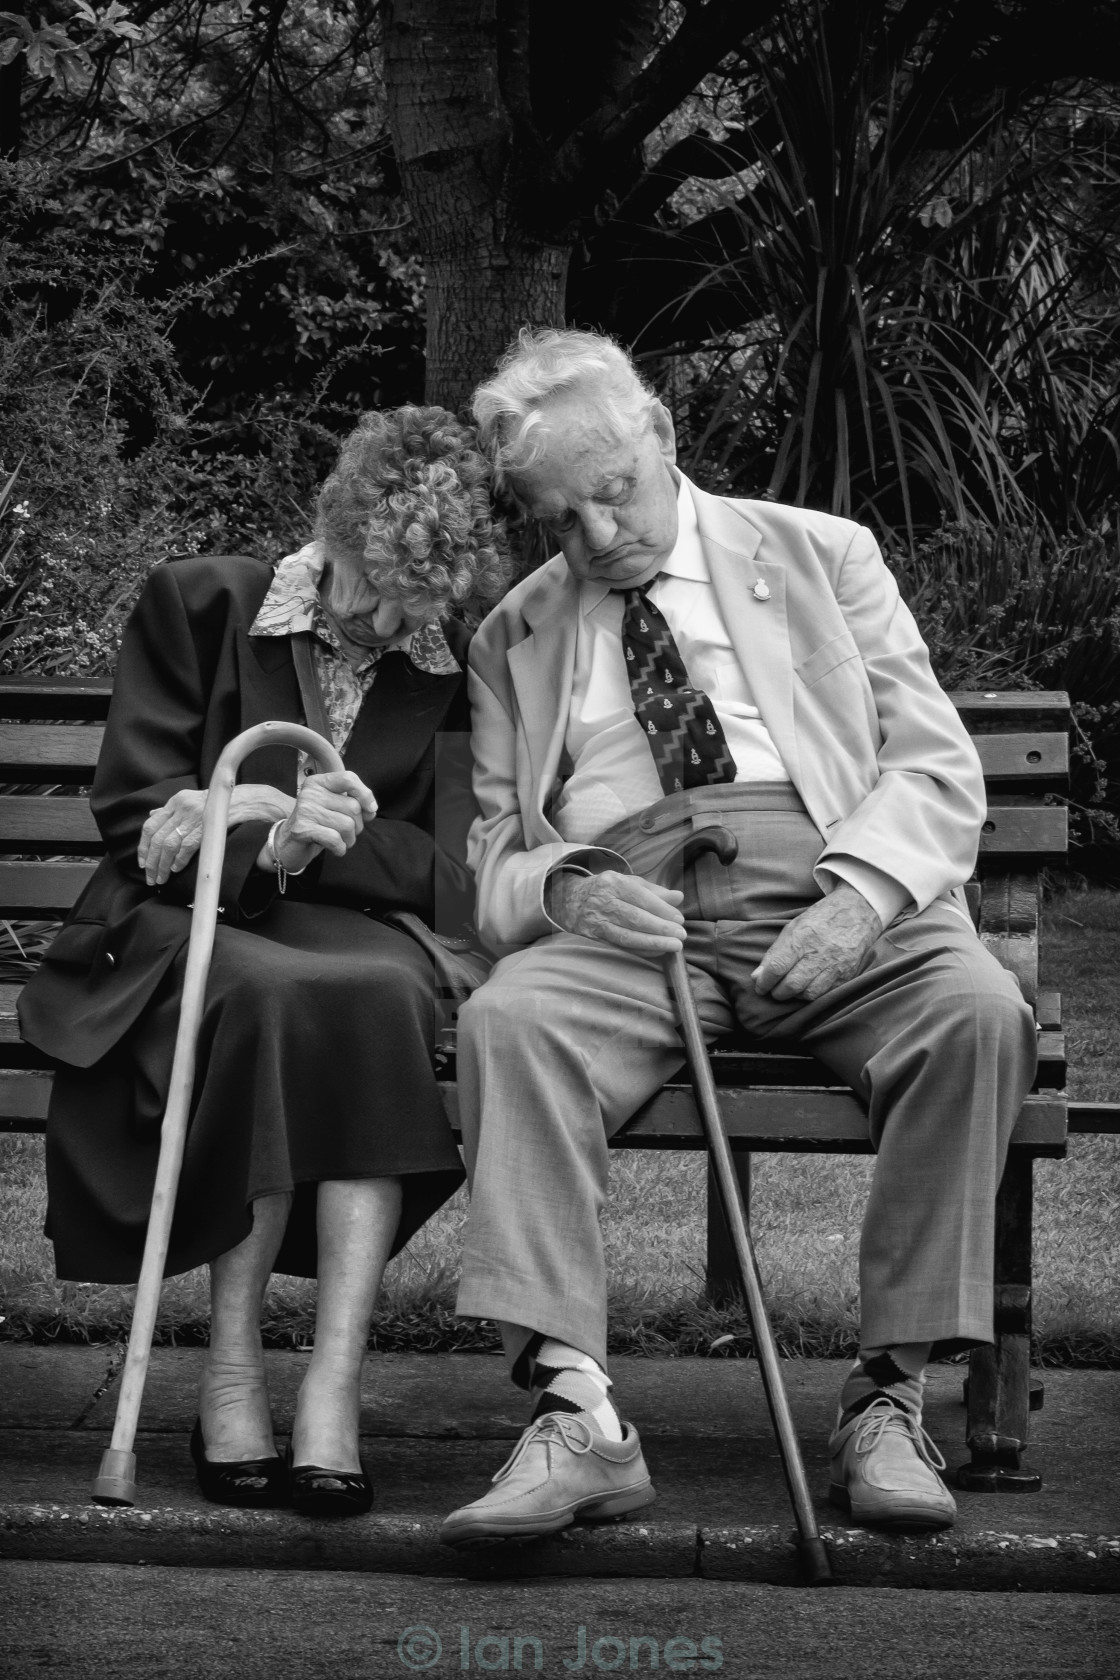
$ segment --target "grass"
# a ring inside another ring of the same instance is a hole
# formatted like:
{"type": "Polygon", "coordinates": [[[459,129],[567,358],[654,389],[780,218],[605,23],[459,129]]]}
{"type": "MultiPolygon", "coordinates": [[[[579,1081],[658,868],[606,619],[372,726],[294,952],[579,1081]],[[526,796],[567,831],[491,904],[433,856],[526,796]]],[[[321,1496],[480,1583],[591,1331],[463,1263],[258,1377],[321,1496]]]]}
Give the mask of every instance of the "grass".
{"type": "MultiPolygon", "coordinates": [[[[614,1352],[734,1356],[750,1351],[750,1336],[742,1309],[705,1306],[701,1297],[705,1235],[705,1162],[696,1154],[620,1152],[613,1157],[606,1237],[611,1277],[610,1340],[614,1352]]],[[[855,1351],[858,1321],[857,1258],[859,1221],[873,1164],[868,1157],[756,1155],[751,1225],[779,1340],[788,1351],[811,1356],[846,1356],[855,1351]]],[[[1042,1363],[1120,1367],[1120,1138],[1075,1137],[1065,1161],[1036,1163],[1036,1355],[1042,1363]]],[[[127,1332],[132,1291],[118,1287],[57,1282],[42,1230],[44,1192],[41,1139],[16,1136],[0,1139],[0,1227],[5,1233],[0,1281],[0,1337],[23,1340],[115,1341],[127,1332]]],[[[1120,978],[1120,892],[1063,886],[1049,897],[1044,930],[1043,979],[1063,992],[1073,1096],[1085,1100],[1120,1100],[1120,1038],[1116,1026],[1120,978]]],[[[490,1349],[499,1345],[493,1326],[455,1319],[453,1303],[466,1196],[459,1194],[390,1266],[370,1345],[387,1350],[490,1349]]],[[[156,1341],[187,1344],[205,1340],[208,1308],[204,1271],[169,1280],[164,1289],[156,1341]]],[[[265,1316],[265,1337],[272,1346],[305,1346],[312,1327],[314,1289],[304,1281],[280,1276],[270,1289],[265,1316]]]]}

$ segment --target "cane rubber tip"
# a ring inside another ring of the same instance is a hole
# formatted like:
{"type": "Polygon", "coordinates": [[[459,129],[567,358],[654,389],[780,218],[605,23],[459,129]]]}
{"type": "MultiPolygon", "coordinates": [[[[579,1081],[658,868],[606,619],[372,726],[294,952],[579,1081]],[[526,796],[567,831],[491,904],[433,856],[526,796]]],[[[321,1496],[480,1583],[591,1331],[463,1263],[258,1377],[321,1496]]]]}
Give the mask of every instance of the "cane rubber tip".
{"type": "Polygon", "coordinates": [[[832,1586],[836,1584],[827,1548],[823,1539],[818,1537],[802,1539],[798,1545],[807,1584],[814,1587],[832,1586]]]}
{"type": "Polygon", "coordinates": [[[110,1506],[131,1506],[136,1503],[137,1495],[136,1470],[136,1456],[133,1452],[110,1448],[105,1450],[100,1461],[99,1472],[92,1485],[91,1496],[93,1502],[110,1506]]]}

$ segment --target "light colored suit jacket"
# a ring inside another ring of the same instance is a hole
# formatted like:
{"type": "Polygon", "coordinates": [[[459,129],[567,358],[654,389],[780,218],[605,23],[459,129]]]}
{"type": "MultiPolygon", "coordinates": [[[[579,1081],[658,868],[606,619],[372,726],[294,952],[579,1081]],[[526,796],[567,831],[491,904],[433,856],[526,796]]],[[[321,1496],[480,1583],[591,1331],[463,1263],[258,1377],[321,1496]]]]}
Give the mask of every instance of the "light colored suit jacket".
{"type": "MultiPolygon", "coordinates": [[[[969,878],[987,803],[979,759],[953,705],[932,676],[925,645],[869,530],[834,516],[775,504],[714,498],[691,486],[713,589],[760,713],[823,841],[818,867],[841,855],[863,860],[898,881],[918,910],[969,878]],[[764,600],[753,593],[760,581],[769,587],[764,600]]],[[[478,923],[483,936],[498,950],[524,945],[553,930],[543,910],[543,884],[557,863],[588,848],[564,842],[550,820],[551,805],[570,767],[564,747],[580,609],[580,585],[559,555],[525,579],[488,615],[469,651],[475,786],[480,813],[471,830],[468,858],[478,882],[478,923]]]]}

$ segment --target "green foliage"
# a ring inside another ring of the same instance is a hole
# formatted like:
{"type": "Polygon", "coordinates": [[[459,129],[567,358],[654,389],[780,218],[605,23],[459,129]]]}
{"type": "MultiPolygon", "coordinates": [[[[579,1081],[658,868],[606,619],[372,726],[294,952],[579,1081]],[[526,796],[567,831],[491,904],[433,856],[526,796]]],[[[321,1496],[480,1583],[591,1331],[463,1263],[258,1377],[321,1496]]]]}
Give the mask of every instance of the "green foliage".
{"type": "Polygon", "coordinates": [[[1120,803],[1120,533],[1106,518],[1096,530],[1058,538],[1043,526],[991,525],[978,521],[947,524],[915,545],[888,544],[887,558],[928,644],[935,672],[946,688],[1020,687],[1067,690],[1073,703],[1074,731],[1071,771],[1071,804],[1082,820],[1073,829],[1077,840],[1120,840],[1116,810],[1120,803]]]}
{"type": "MultiPolygon", "coordinates": [[[[234,427],[265,393],[289,408],[328,399],[355,409],[415,399],[422,382],[422,278],[396,191],[395,172],[382,133],[383,103],[371,8],[344,0],[319,0],[270,8],[267,28],[258,8],[235,0],[170,0],[145,20],[127,55],[103,42],[95,84],[78,100],[49,89],[25,107],[25,149],[50,157],[60,176],[64,212],[71,226],[99,230],[145,264],[139,295],[154,301],[179,299],[168,331],[180,372],[194,388],[200,415],[234,427]]],[[[226,443],[240,448],[243,440],[232,430],[226,443]]]]}
{"type": "Polygon", "coordinates": [[[1061,531],[1092,523],[1116,507],[1120,365],[1114,301],[1120,286],[1115,243],[1106,237],[1120,206],[1120,112],[1114,96],[1084,89],[1051,91],[1013,118],[995,104],[953,146],[944,143],[931,48],[885,64],[887,26],[877,8],[867,8],[863,28],[848,28],[850,8],[790,6],[777,40],[767,42],[738,94],[758,157],[730,214],[736,230],[732,256],[715,264],[693,290],[740,296],[745,326],[696,360],[692,387],[681,404],[689,455],[730,486],[859,518],[882,530],[929,531],[944,518],[1048,523],[1061,531]]]}
{"type": "Polygon", "coordinates": [[[57,183],[32,164],[0,167],[0,399],[0,473],[15,477],[0,505],[0,654],[8,670],[102,672],[111,669],[126,613],[151,566],[171,553],[248,551],[273,558],[306,539],[305,509],[332,449],[340,417],[310,402],[295,414],[278,399],[260,400],[241,417],[235,435],[200,416],[196,395],[180,370],[171,337],[179,312],[199,294],[175,294],[157,305],[141,295],[144,268],[103,235],[75,232],[54,193],[57,183]]]}

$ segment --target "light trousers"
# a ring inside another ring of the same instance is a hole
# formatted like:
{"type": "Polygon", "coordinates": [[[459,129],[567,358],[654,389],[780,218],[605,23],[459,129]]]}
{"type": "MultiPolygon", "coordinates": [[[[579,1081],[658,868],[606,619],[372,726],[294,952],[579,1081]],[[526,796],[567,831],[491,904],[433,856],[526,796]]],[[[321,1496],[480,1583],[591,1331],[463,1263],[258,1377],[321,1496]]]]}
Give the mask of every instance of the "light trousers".
{"type": "MultiPolygon", "coordinates": [[[[983,947],[964,912],[948,899],[897,920],[880,935],[856,975],[813,1003],[759,996],[749,977],[786,922],[822,896],[811,875],[823,841],[791,789],[751,790],[732,785],[673,796],[602,837],[644,874],[690,829],[718,822],[736,834],[740,856],[727,870],[707,855],[684,878],[687,960],[702,1023],[710,1040],[737,1024],[767,1046],[792,1044],[820,1058],[865,1104],[877,1157],[860,1243],[861,1339],[865,1347],[929,1341],[944,1350],[992,1340],[994,1204],[1010,1135],[1036,1069],[1036,1029],[1015,980],[983,947]]],[[[684,1056],[661,964],[581,936],[559,933],[502,960],[459,1014],[458,1093],[471,1196],[457,1311],[499,1321],[515,1380],[524,1381],[522,1353],[533,1331],[558,1339],[606,1362],[606,1276],[600,1220],[608,1185],[608,1138],[680,1067],[684,1056]]]]}

